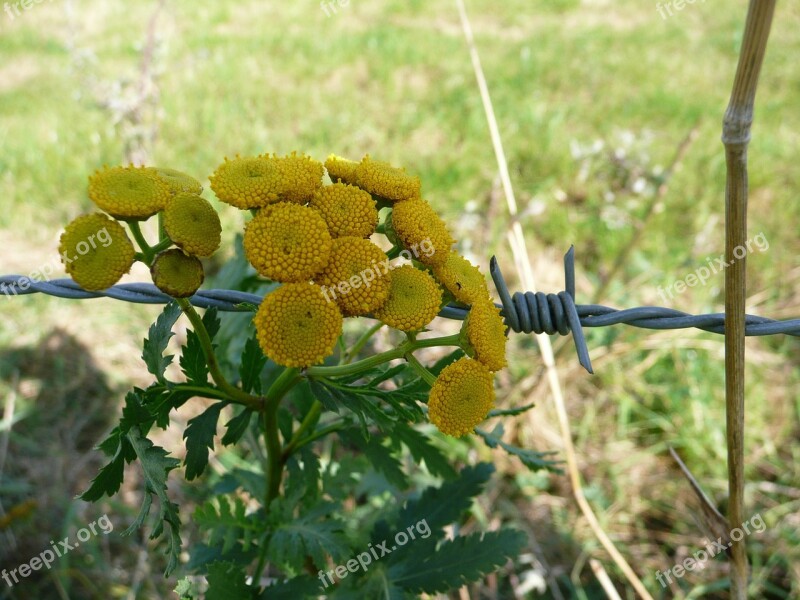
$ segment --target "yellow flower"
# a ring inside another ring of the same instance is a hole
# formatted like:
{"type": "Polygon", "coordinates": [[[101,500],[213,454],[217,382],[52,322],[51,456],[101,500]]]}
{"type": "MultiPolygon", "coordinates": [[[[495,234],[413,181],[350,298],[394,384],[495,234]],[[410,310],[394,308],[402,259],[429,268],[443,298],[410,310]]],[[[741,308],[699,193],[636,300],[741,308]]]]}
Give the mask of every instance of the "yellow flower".
{"type": "Polygon", "coordinates": [[[456,437],[462,436],[470,432],[484,420],[494,405],[495,397],[492,374],[483,364],[469,358],[464,357],[449,365],[442,370],[431,388],[428,404],[430,421],[443,433],[456,437]]]}
{"type": "Polygon", "coordinates": [[[202,186],[199,181],[187,174],[174,169],[157,167],[147,167],[147,171],[154,174],[165,183],[166,183],[172,193],[175,194],[182,192],[199,195],[202,191],[202,186]]]}
{"type": "Polygon", "coordinates": [[[309,207],[318,211],[325,221],[333,238],[348,236],[367,238],[374,232],[378,221],[378,213],[375,202],[370,194],[354,186],[341,183],[336,183],[332,185],[325,186],[316,193],[309,203],[309,207]]]}
{"type": "Polygon", "coordinates": [[[240,209],[249,209],[262,207],[270,203],[277,202],[281,189],[281,176],[276,163],[268,157],[261,156],[255,157],[237,157],[231,160],[226,157],[224,161],[209,178],[212,189],[220,200],[240,209]]]}
{"type": "Polygon", "coordinates": [[[333,240],[331,256],[327,267],[313,279],[321,285],[326,299],[337,303],[344,316],[358,316],[367,314],[381,307],[388,297],[390,288],[389,261],[385,253],[377,245],[366,239],[355,237],[342,237],[333,240]]]}
{"type": "Polygon", "coordinates": [[[145,219],[162,210],[171,195],[169,186],[147,168],[135,166],[125,167],[118,166],[96,171],[89,179],[88,194],[90,199],[101,209],[117,219],[145,219]]]}
{"type": "Polygon", "coordinates": [[[418,177],[408,175],[404,169],[394,167],[387,162],[372,160],[367,154],[358,165],[355,171],[356,182],[358,186],[373,194],[392,201],[398,201],[416,198],[420,196],[421,183],[418,177]]]}
{"type": "Polygon", "coordinates": [[[450,252],[445,261],[433,268],[434,275],[455,298],[456,300],[465,304],[472,304],[489,297],[488,289],[485,278],[478,268],[456,252],[450,252]]]}
{"type": "Polygon", "coordinates": [[[390,286],[389,295],[386,301],[378,310],[374,311],[374,316],[390,326],[403,331],[410,332],[420,330],[433,320],[439,311],[442,300],[442,291],[434,279],[426,272],[416,269],[410,265],[404,265],[390,272],[390,286]]]}
{"type": "Polygon", "coordinates": [[[330,177],[331,181],[335,183],[339,181],[346,184],[356,184],[356,169],[359,163],[354,161],[331,154],[326,160],[324,165],[330,177]]]}
{"type": "Polygon", "coordinates": [[[299,203],[306,203],[322,186],[324,171],[323,164],[303,154],[298,155],[295,151],[285,157],[275,157],[271,159],[277,166],[280,179],[280,189],[279,196],[280,200],[299,203]]]}
{"type": "Polygon", "coordinates": [[[507,365],[505,352],[507,339],[505,335],[505,326],[500,313],[501,309],[497,308],[487,297],[473,304],[467,316],[465,327],[470,345],[474,351],[475,358],[487,367],[489,371],[495,372],[502,369],[507,365]]]}
{"type": "Polygon", "coordinates": [[[156,257],[151,267],[151,274],[154,284],[163,292],[173,297],[180,298],[192,296],[200,287],[204,280],[204,273],[202,263],[195,256],[189,256],[180,250],[172,249],[161,253],[156,257]]]}
{"type": "Polygon", "coordinates": [[[167,234],[171,240],[188,254],[195,256],[207,257],[212,255],[219,247],[221,238],[221,223],[217,213],[209,202],[202,197],[186,193],[179,193],[167,202],[163,215],[164,225],[167,234]]]}
{"type": "Polygon", "coordinates": [[[443,264],[447,259],[454,241],[445,223],[425,200],[415,199],[395,203],[392,208],[391,226],[397,237],[406,249],[410,250],[419,261],[429,266],[437,266],[443,264]],[[432,251],[427,253],[420,252],[419,248],[432,247],[432,251]]]}
{"type": "Polygon", "coordinates": [[[134,260],[135,250],[122,226],[101,213],[94,213],[78,217],[67,225],[60,238],[59,251],[66,270],[73,280],[86,290],[93,291],[103,290],[116,284],[122,276],[130,270],[134,260]]]}
{"type": "Polygon", "coordinates": [[[319,286],[308,283],[284,284],[265,297],[254,318],[258,340],[264,354],[278,364],[288,367],[305,367],[320,363],[333,352],[336,342],[342,331],[343,318],[336,304],[325,299],[319,286]]]}
{"type": "Polygon", "coordinates": [[[307,207],[285,202],[262,208],[253,219],[245,226],[244,246],[246,258],[260,274],[274,281],[285,282],[298,282],[310,279],[327,265],[331,251],[331,237],[321,216],[315,211],[307,207]]]}

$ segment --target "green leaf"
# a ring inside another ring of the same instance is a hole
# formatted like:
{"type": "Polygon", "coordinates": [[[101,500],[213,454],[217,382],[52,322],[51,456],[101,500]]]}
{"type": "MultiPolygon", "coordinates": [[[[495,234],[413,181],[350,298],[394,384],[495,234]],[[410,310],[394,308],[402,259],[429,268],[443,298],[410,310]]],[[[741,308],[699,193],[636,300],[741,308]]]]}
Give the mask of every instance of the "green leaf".
{"type": "Polygon", "coordinates": [[[456,473],[445,454],[431,443],[427,437],[415,429],[404,424],[399,424],[393,429],[392,442],[402,442],[409,450],[416,462],[424,462],[430,473],[445,479],[451,479],[455,477],[456,473]]]}
{"type": "Polygon", "coordinates": [[[425,520],[432,531],[437,531],[450,524],[457,521],[463,513],[471,507],[473,498],[480,494],[494,471],[494,467],[488,463],[480,463],[474,466],[466,466],[459,474],[458,479],[446,482],[437,488],[427,488],[418,499],[409,501],[399,515],[398,523],[403,526],[425,520]]]}
{"type": "Polygon", "coordinates": [[[179,581],[174,591],[178,596],[180,600],[200,600],[200,593],[197,588],[197,585],[190,580],[188,576],[179,581]]]}
{"type": "MultiPolygon", "coordinates": [[[[209,372],[204,351],[198,335],[195,331],[189,330],[187,333],[187,341],[186,345],[182,347],[180,362],[181,367],[188,381],[193,384],[198,385],[207,385],[209,372]]],[[[203,325],[212,341],[220,328],[220,321],[217,315],[217,309],[212,307],[206,311],[202,318],[203,325]]]]}
{"type": "Polygon", "coordinates": [[[227,446],[237,443],[246,432],[252,417],[253,411],[247,408],[243,408],[239,414],[226,423],[226,432],[221,440],[223,445],[227,446]]]}
{"type": "Polygon", "coordinates": [[[261,600],[296,600],[319,597],[321,584],[319,579],[305,575],[290,579],[290,580],[268,586],[258,598],[261,600]]]}
{"type": "Polygon", "coordinates": [[[210,501],[196,508],[193,519],[196,524],[210,533],[210,538],[208,542],[210,546],[221,546],[221,555],[228,554],[239,541],[242,552],[248,552],[254,539],[264,532],[264,522],[254,514],[246,515],[246,506],[241,498],[234,497],[233,507],[225,494],[216,497],[217,502],[210,501]]]}
{"type": "Polygon", "coordinates": [[[247,341],[241,356],[241,360],[239,372],[242,387],[245,392],[249,393],[254,391],[258,395],[262,395],[262,388],[260,376],[267,362],[267,360],[254,334],[247,341]]]}
{"type": "Polygon", "coordinates": [[[212,405],[201,414],[188,421],[188,425],[183,434],[186,444],[187,453],[185,459],[185,465],[186,479],[190,481],[201,475],[207,466],[209,450],[214,448],[214,438],[216,434],[218,420],[222,409],[227,403],[219,402],[212,405]]]}
{"type": "Polygon", "coordinates": [[[293,505],[278,498],[271,508],[278,508],[270,516],[276,520],[274,532],[269,541],[268,554],[269,559],[278,565],[298,571],[303,570],[309,557],[317,569],[327,568],[328,557],[337,562],[350,557],[350,548],[345,542],[343,525],[333,518],[337,506],[329,502],[322,503],[312,510],[306,511],[300,518],[295,518],[293,505]]]}
{"type": "Polygon", "coordinates": [[[466,584],[474,582],[495,571],[509,560],[518,556],[527,541],[523,533],[513,530],[504,530],[496,532],[480,533],[463,536],[443,542],[435,552],[417,552],[410,555],[409,559],[390,568],[390,576],[394,584],[418,593],[441,593],[459,588],[466,584]]]}
{"type": "Polygon", "coordinates": [[[163,356],[170,339],[173,335],[172,328],[182,312],[175,302],[171,301],[166,306],[155,322],[149,328],[148,337],[144,340],[142,357],[150,373],[156,377],[160,383],[164,383],[164,372],[173,359],[173,355],[163,356]]]}
{"type": "Polygon", "coordinates": [[[478,428],[474,432],[481,436],[487,445],[491,448],[495,448],[499,446],[511,455],[517,456],[523,463],[527,467],[532,471],[545,470],[555,473],[563,474],[563,470],[557,466],[564,461],[554,460],[547,457],[557,454],[556,452],[540,452],[528,449],[523,449],[506,443],[501,440],[504,430],[502,424],[498,424],[491,433],[485,431],[478,428]]]}
{"type": "Polygon", "coordinates": [[[206,600],[246,600],[254,597],[254,590],[247,585],[246,580],[246,574],[242,568],[230,562],[218,561],[209,565],[207,579],[209,586],[205,596],[206,600]]]}
{"type": "Polygon", "coordinates": [[[317,400],[319,400],[325,409],[339,414],[340,410],[339,404],[339,400],[331,389],[314,379],[308,378],[308,384],[312,393],[317,400]]]}
{"type": "Polygon", "coordinates": [[[98,474],[92,481],[89,488],[79,496],[85,502],[94,502],[100,499],[104,495],[112,496],[118,492],[123,481],[126,458],[133,451],[127,439],[120,436],[119,428],[116,428],[103,444],[108,448],[112,443],[116,443],[116,450],[111,461],[101,468],[98,474]]]}
{"type": "Polygon", "coordinates": [[[178,565],[178,560],[181,548],[180,529],[180,522],[177,505],[171,502],[167,495],[167,480],[169,472],[179,466],[180,461],[169,456],[163,448],[156,446],[148,439],[142,436],[138,428],[134,427],[127,434],[127,438],[131,445],[142,466],[145,485],[142,508],[136,520],[122,535],[128,535],[141,526],[149,513],[154,495],[159,499],[159,514],[158,521],[153,529],[150,539],[156,539],[164,533],[164,523],[169,528],[169,535],[167,539],[167,548],[168,562],[165,572],[167,578],[178,565]]]}

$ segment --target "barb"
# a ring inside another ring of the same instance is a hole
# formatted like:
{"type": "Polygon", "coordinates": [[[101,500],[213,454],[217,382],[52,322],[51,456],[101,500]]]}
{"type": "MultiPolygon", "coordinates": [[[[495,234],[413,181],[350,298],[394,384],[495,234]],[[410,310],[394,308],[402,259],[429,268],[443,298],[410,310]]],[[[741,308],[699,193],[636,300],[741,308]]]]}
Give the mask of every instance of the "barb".
{"type": "MultiPolygon", "coordinates": [[[[510,292],[495,257],[490,260],[490,272],[501,301],[502,314],[508,327],[518,333],[572,334],[579,362],[589,373],[593,372],[583,328],[624,324],[640,328],[660,330],[693,328],[724,335],[725,313],[695,315],[664,307],[639,307],[627,309],[617,309],[595,304],[581,305],[575,303],[575,279],[574,246],[564,256],[565,290],[555,294],[510,292]]],[[[40,293],[63,298],[80,300],[107,297],[127,302],[147,304],[164,304],[172,299],[151,284],[139,283],[120,284],[100,292],[86,291],[69,278],[38,282],[16,275],[0,276],[0,289],[6,296],[40,293]]],[[[260,295],[233,290],[199,290],[190,300],[193,305],[202,308],[214,307],[222,311],[239,312],[248,311],[248,305],[258,305],[263,300],[260,295]]],[[[778,320],[746,314],[746,336],[760,336],[783,334],[800,337],[800,319],[778,320]]],[[[456,320],[464,320],[469,309],[458,305],[450,305],[441,309],[440,316],[456,320]]]]}

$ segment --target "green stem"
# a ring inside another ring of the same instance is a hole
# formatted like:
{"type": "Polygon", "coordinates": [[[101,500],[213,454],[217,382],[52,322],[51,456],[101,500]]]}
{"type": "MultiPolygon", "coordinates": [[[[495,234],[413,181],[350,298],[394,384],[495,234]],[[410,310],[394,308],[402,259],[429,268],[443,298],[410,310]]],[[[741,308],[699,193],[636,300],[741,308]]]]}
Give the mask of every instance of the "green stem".
{"type": "Polygon", "coordinates": [[[302,422],[282,451],[282,462],[285,464],[288,459],[297,447],[304,434],[317,423],[322,411],[322,404],[317,400],[315,400],[302,422]]]}
{"type": "Polygon", "coordinates": [[[384,326],[384,323],[378,322],[366,331],[345,354],[343,363],[347,364],[351,362],[352,358],[356,356],[371,338],[376,333],[384,326]]]}
{"type": "Polygon", "coordinates": [[[150,246],[142,232],[139,221],[129,220],[127,224],[135,240],[140,248],[141,252],[136,254],[136,258],[144,263],[149,267],[157,254],[171,246],[173,242],[167,237],[162,237],[160,229],[159,232],[159,242],[154,246],[150,246]]]}
{"type": "Polygon", "coordinates": [[[407,361],[421,377],[425,381],[432,386],[436,382],[436,377],[428,369],[423,366],[413,354],[410,352],[405,355],[407,361]]]}
{"type": "Polygon", "coordinates": [[[267,399],[263,417],[263,427],[268,456],[267,492],[265,502],[265,509],[268,510],[271,503],[279,494],[283,468],[282,451],[279,435],[278,420],[278,411],[281,400],[285,395],[296,383],[300,381],[299,370],[295,368],[286,368],[270,387],[267,393],[267,399]]]}
{"type": "Polygon", "coordinates": [[[202,319],[188,299],[180,298],[175,300],[189,319],[194,329],[203,350],[210,374],[219,389],[228,396],[231,401],[241,404],[255,411],[260,411],[265,409],[264,399],[247,393],[239,388],[234,386],[227,380],[222,372],[213,349],[210,337],[202,319]]]}
{"type": "Polygon", "coordinates": [[[402,252],[403,248],[399,246],[393,246],[390,250],[386,252],[387,258],[390,260],[397,258],[400,254],[402,252]]]}
{"type": "Polygon", "coordinates": [[[135,240],[139,246],[143,254],[146,256],[150,253],[151,249],[141,230],[139,221],[131,220],[126,222],[135,240]]]}
{"type": "Polygon", "coordinates": [[[336,431],[343,429],[349,426],[347,422],[341,421],[317,430],[305,438],[297,442],[293,450],[296,451],[300,448],[318,439],[336,431]]]}
{"type": "Polygon", "coordinates": [[[305,370],[305,375],[311,378],[324,377],[337,377],[353,375],[395,359],[404,358],[406,354],[425,347],[460,346],[460,333],[449,336],[416,340],[409,340],[390,350],[353,363],[335,366],[322,366],[310,367],[305,370]]]}

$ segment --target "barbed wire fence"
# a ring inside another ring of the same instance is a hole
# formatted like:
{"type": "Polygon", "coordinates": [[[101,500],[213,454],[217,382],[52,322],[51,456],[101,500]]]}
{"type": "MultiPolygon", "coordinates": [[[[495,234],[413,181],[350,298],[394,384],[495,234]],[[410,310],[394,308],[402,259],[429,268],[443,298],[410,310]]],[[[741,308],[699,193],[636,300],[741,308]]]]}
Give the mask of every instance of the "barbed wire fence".
{"type": "MultiPolygon", "coordinates": [[[[510,292],[496,258],[490,259],[490,273],[499,297],[503,317],[509,330],[524,334],[572,335],[579,362],[589,373],[593,373],[583,327],[604,327],[621,324],[653,330],[695,329],[725,335],[725,314],[721,313],[694,315],[666,307],[647,306],[619,309],[597,304],[576,304],[574,246],[564,255],[565,290],[556,293],[510,292]]],[[[0,275],[0,291],[8,296],[25,295],[40,293],[51,296],[75,300],[85,300],[106,297],[126,302],[142,304],[165,304],[173,299],[152,284],[142,283],[119,284],[105,290],[94,292],[85,290],[69,278],[44,281],[35,281],[20,275],[0,275]]],[[[213,308],[227,312],[245,312],[260,304],[263,299],[260,295],[241,291],[224,289],[200,290],[189,299],[197,308],[213,308]]],[[[746,336],[761,336],[782,334],[800,337],[800,319],[779,320],[753,315],[746,315],[746,336]]],[[[450,319],[464,320],[469,312],[467,307],[451,304],[442,309],[439,316],[450,319]]]]}

